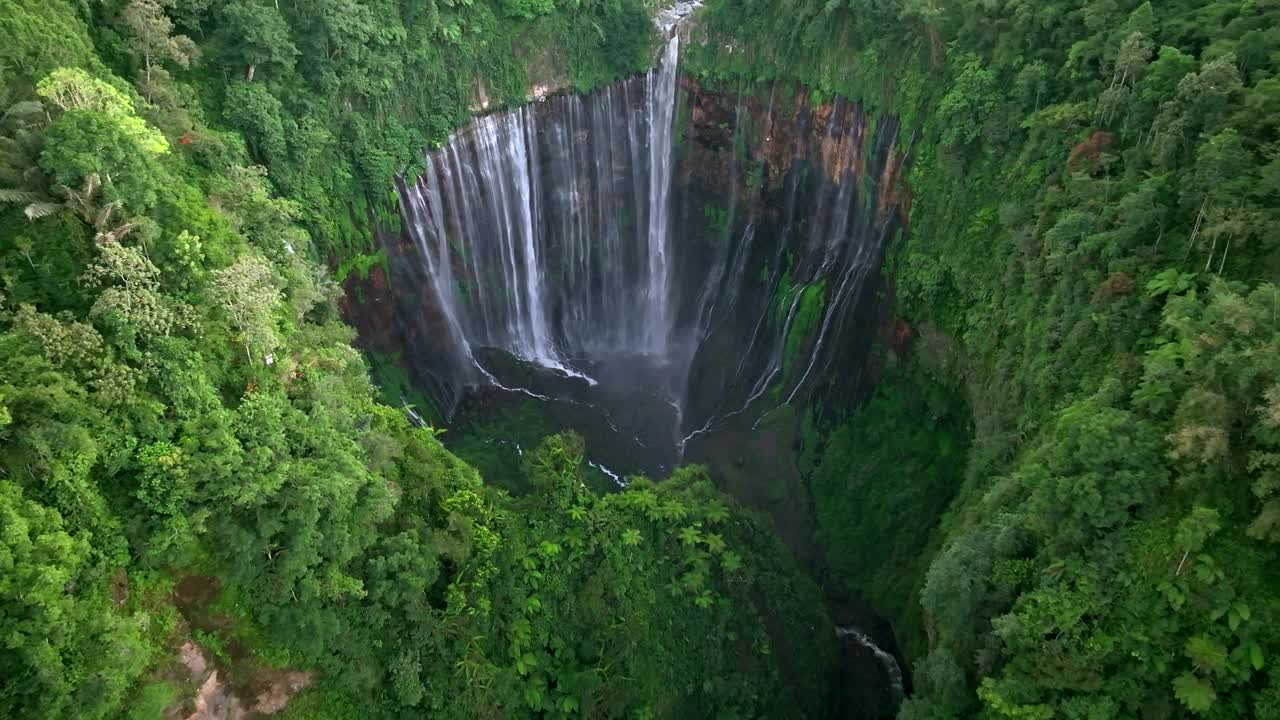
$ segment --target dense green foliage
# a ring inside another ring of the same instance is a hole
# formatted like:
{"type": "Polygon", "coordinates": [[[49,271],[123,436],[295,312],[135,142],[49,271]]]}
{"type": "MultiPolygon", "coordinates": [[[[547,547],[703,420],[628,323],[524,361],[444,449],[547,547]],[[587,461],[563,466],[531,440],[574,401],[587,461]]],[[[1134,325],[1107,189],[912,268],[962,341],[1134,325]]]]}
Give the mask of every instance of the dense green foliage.
{"type": "MultiPolygon", "coordinates": [[[[0,716],[145,717],[186,694],[162,670],[189,634],[225,662],[220,635],[185,629],[166,588],[191,571],[219,575],[235,625],[273,664],[317,671],[318,684],[291,707],[295,717],[785,717],[821,715],[833,642],[816,593],[763,521],[733,506],[696,468],[604,496],[585,486],[581,440],[561,434],[490,465],[496,485],[528,490],[517,499],[496,489],[398,410],[380,404],[335,308],[336,286],[314,258],[359,270],[379,261],[361,224],[386,213],[387,180],[484,102],[521,101],[531,80],[588,88],[649,62],[649,7],[639,2],[325,0],[282,4],[259,0],[0,0],[0,503],[0,716]]],[[[899,309],[928,341],[888,371],[877,395],[803,457],[834,574],[894,616],[917,665],[904,718],[1276,717],[1280,703],[1280,574],[1280,294],[1275,230],[1280,189],[1280,10],[1272,3],[1084,3],[717,0],[703,13],[708,42],[689,49],[688,67],[705,79],[749,90],[795,83],[899,116],[914,134],[910,233],[889,261],[899,309]],[[944,372],[927,352],[964,356],[944,372]]],[[[804,294],[804,318],[816,316],[821,292],[804,294]]]]}
{"type": "Polygon", "coordinates": [[[822,544],[830,549],[828,561],[844,592],[865,598],[879,611],[894,619],[895,632],[904,655],[911,657],[924,653],[923,622],[917,598],[931,554],[939,539],[932,531],[963,478],[968,439],[967,409],[953,388],[954,379],[940,368],[923,368],[929,349],[916,350],[914,363],[892,367],[874,396],[864,406],[826,435],[809,480],[822,544]]]}
{"type": "MultiPolygon", "coordinates": [[[[931,562],[910,596],[883,603],[890,609],[918,599],[923,611],[928,652],[916,666],[917,693],[901,713],[910,718],[1275,717],[1280,697],[1277,565],[1277,400],[1280,396],[1276,232],[1280,161],[1280,11],[1273,3],[988,2],[728,0],[708,6],[703,25],[711,40],[691,55],[691,67],[708,80],[757,87],[799,82],[823,96],[846,94],[879,112],[898,114],[913,132],[911,232],[890,261],[900,312],[914,324],[931,323],[956,340],[965,355],[962,387],[972,414],[973,437],[963,481],[940,487],[932,471],[900,489],[859,489],[901,474],[889,469],[872,481],[864,467],[897,445],[858,421],[884,423],[887,404],[910,395],[911,378],[892,382],[871,405],[832,435],[814,482],[821,516],[825,502],[900,501],[922,492],[929,504],[956,495],[942,520],[940,542],[917,544],[931,562]]],[[[867,539],[881,519],[851,515],[823,523],[836,568],[866,592],[884,594],[876,563],[900,563],[891,544],[867,539]]],[[[924,435],[915,460],[900,460],[904,474],[947,457],[924,435]]]]}
{"type": "Polygon", "coordinates": [[[648,65],[653,44],[647,7],[640,1],[551,3],[515,3],[504,0],[428,3],[376,0],[275,3],[264,0],[139,1],[90,2],[90,22],[99,51],[119,76],[132,78],[150,106],[150,120],[172,137],[183,137],[184,151],[215,171],[234,161],[241,134],[252,161],[270,167],[272,188],[297,203],[297,218],[313,231],[321,257],[345,259],[372,251],[372,234],[363,228],[369,213],[386,204],[392,174],[420,161],[423,148],[439,143],[477,107],[524,101],[531,83],[589,88],[648,65]],[[213,117],[234,135],[209,127],[213,117]]]}
{"type": "Polygon", "coordinates": [[[0,432],[0,717],[154,718],[195,691],[170,671],[182,641],[197,640],[232,681],[249,670],[241,659],[315,672],[316,683],[289,712],[298,717],[816,717],[836,647],[817,591],[762,521],[736,507],[693,467],[658,485],[638,478],[628,491],[599,495],[584,484],[582,441],[564,434],[527,447],[521,476],[496,483],[532,489],[518,499],[492,487],[401,410],[380,404],[335,304],[337,285],[309,257],[341,246],[347,198],[380,197],[393,171],[464,116],[477,76],[502,100],[522,97],[530,59],[517,37],[566,60],[568,80],[590,85],[648,60],[648,10],[638,4],[311,2],[129,0],[85,3],[1,0],[0,10],[0,432]],[[178,600],[180,588],[207,574],[222,597],[178,600]]]}

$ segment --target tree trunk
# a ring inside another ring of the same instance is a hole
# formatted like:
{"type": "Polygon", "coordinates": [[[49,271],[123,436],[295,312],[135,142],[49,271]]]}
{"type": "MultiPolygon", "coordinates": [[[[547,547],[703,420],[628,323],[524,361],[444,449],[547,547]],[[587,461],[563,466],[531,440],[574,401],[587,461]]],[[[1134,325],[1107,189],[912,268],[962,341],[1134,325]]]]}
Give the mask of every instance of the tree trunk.
{"type": "Polygon", "coordinates": [[[1195,239],[1198,233],[1203,220],[1204,215],[1208,200],[1208,197],[1206,196],[1199,211],[1184,253],[1184,263],[1189,256],[1195,239]]]}
{"type": "Polygon", "coordinates": [[[246,74],[246,79],[248,82],[252,82],[256,73],[256,64],[250,64],[247,69],[246,74]]]}

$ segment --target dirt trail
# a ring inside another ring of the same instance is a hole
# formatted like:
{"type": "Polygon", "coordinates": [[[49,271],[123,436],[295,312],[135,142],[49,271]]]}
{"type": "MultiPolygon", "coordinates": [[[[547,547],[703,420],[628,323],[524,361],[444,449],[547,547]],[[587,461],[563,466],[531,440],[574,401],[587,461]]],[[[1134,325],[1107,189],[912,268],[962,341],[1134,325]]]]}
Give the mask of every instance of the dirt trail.
{"type": "Polygon", "coordinates": [[[272,668],[262,663],[245,643],[234,637],[232,618],[211,609],[221,590],[221,583],[217,578],[201,575],[189,575],[181,579],[174,588],[173,600],[185,621],[186,629],[216,635],[226,650],[220,658],[188,636],[177,649],[181,663],[189,673],[190,686],[194,696],[170,708],[165,720],[242,720],[274,714],[284,709],[292,697],[313,683],[312,673],[272,668]]]}

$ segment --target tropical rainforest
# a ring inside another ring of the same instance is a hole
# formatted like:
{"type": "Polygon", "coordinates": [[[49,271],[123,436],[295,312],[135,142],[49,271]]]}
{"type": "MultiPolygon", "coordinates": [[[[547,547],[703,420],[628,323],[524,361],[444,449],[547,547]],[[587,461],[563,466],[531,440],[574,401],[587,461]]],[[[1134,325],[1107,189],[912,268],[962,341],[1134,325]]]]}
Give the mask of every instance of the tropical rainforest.
{"type": "Polygon", "coordinates": [[[742,486],[754,482],[750,463],[681,465],[663,476],[600,484],[582,436],[525,414],[505,418],[527,442],[495,461],[496,424],[474,426],[454,445],[448,419],[385,357],[365,353],[344,312],[361,303],[360,282],[389,263],[375,229],[397,225],[395,180],[482,110],[523,105],[537,83],[581,95],[651,69],[662,45],[648,0],[0,0],[0,718],[282,717],[287,718],[843,718],[830,597],[858,597],[892,624],[909,688],[899,718],[1280,718],[1280,19],[1275,1],[709,0],[685,23],[680,72],[725,96],[770,98],[778,86],[802,88],[816,104],[840,97],[895,128],[907,159],[905,221],[882,257],[877,334],[859,400],[848,407],[797,408],[786,463],[802,481],[784,488],[812,518],[820,562],[798,557],[742,486]],[[218,710],[206,687],[219,682],[240,707],[218,710]]]}

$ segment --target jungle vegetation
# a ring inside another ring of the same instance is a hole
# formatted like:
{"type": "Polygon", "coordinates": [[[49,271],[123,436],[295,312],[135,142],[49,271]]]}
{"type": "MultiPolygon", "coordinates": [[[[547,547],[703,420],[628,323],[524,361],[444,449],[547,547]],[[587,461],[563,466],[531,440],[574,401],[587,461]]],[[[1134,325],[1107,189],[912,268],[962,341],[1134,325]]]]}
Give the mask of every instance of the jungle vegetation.
{"type": "Polygon", "coordinates": [[[583,484],[583,443],[572,434],[552,435],[525,455],[519,499],[495,488],[441,445],[436,429],[413,424],[402,408],[382,405],[334,303],[341,291],[326,262],[371,255],[366,210],[388,194],[390,176],[467,117],[480,78],[494,102],[522,101],[530,67],[586,88],[645,66],[652,46],[651,9],[635,2],[466,1],[462,2],[201,0],[1,0],[0,5],[0,460],[0,718],[155,718],[195,690],[175,667],[179,643],[194,638],[233,677],[257,667],[307,670],[316,680],[287,710],[295,718],[732,717],[820,714],[834,643],[817,590],[762,521],[716,491],[701,468],[686,468],[659,484],[637,477],[628,491],[599,495],[583,484]],[[216,591],[203,607],[179,607],[183,588],[203,583],[216,591]]]}
{"type": "Polygon", "coordinates": [[[887,260],[896,313],[916,330],[909,353],[885,351],[890,368],[873,401],[825,433],[810,477],[829,556],[840,579],[890,612],[915,667],[916,692],[899,713],[902,718],[1275,718],[1280,711],[1279,554],[1280,460],[1280,233],[1280,7],[1267,2],[999,2],[730,0],[709,5],[703,18],[713,41],[693,51],[692,67],[709,81],[747,90],[797,82],[820,97],[842,95],[901,118],[912,157],[910,230],[887,260]],[[751,52],[716,52],[727,43],[751,52]]]}
{"type": "MultiPolygon", "coordinates": [[[[201,641],[250,645],[255,663],[315,671],[317,683],[289,705],[291,717],[820,717],[835,649],[819,593],[762,520],[718,492],[700,467],[603,495],[583,485],[581,440],[557,433],[526,454],[520,480],[490,483],[379,397],[338,313],[335,272],[378,262],[365,221],[385,211],[390,176],[468,117],[481,85],[494,103],[521,102],[532,72],[585,90],[648,65],[652,6],[637,0],[0,0],[0,657],[0,717],[142,717],[184,691],[172,681],[175,641],[194,632],[173,601],[175,584],[193,576],[217,578],[228,628],[201,641]]],[[[887,261],[895,312],[916,330],[909,353],[890,352],[877,395],[850,417],[814,430],[804,460],[834,578],[891,614],[915,671],[903,718],[1274,718],[1280,716],[1280,328],[1276,222],[1280,188],[1280,8],[1271,2],[823,0],[713,0],[704,10],[685,68],[706,82],[752,92],[788,82],[901,117],[912,159],[910,227],[887,261]]]]}

